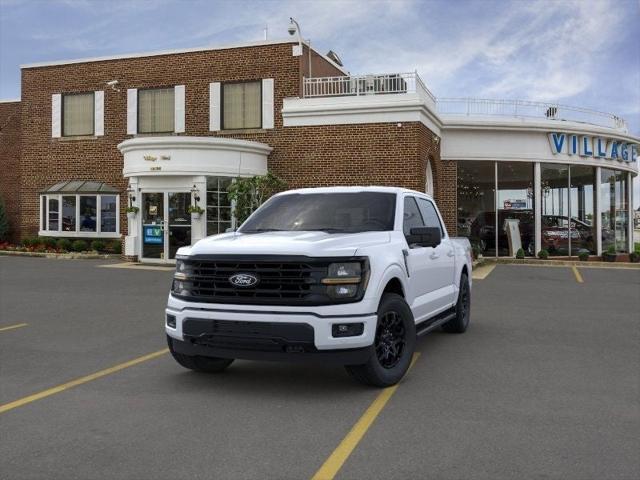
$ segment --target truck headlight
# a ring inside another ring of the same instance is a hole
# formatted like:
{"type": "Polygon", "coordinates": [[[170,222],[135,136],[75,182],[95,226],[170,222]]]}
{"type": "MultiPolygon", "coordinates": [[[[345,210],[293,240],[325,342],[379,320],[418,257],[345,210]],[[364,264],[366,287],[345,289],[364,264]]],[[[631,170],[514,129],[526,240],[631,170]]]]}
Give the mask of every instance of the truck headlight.
{"type": "Polygon", "coordinates": [[[327,295],[332,299],[352,298],[357,294],[361,284],[366,283],[366,279],[363,283],[362,266],[360,262],[343,262],[339,263],[333,263],[328,266],[328,276],[320,281],[327,286],[327,295]]]}
{"type": "Polygon", "coordinates": [[[178,295],[186,296],[190,295],[191,283],[193,270],[191,265],[183,259],[176,259],[176,268],[173,279],[172,288],[172,292],[178,295]]]}

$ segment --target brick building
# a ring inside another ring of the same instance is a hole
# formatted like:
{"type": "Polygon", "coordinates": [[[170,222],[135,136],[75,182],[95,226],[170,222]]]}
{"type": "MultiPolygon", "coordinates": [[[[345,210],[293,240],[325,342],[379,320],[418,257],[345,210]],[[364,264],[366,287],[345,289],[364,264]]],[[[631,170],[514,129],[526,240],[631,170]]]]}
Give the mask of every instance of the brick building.
{"type": "Polygon", "coordinates": [[[597,255],[612,241],[620,252],[629,249],[631,227],[620,215],[631,210],[631,177],[637,174],[637,139],[627,133],[625,123],[616,116],[548,104],[519,103],[520,112],[506,110],[513,104],[474,100],[436,99],[415,73],[353,76],[334,60],[304,46],[300,55],[296,41],[271,41],[251,44],[22,65],[21,101],[0,103],[0,189],[8,210],[14,240],[34,235],[64,237],[123,239],[126,255],[144,260],[170,260],[178,247],[235,226],[224,190],[233,178],[274,172],[292,187],[335,185],[393,185],[429,192],[436,198],[450,234],[468,235],[487,255],[511,255],[514,244],[501,228],[508,218],[520,222],[519,244],[531,253],[550,245],[545,233],[562,234],[562,219],[577,218],[584,233],[567,221],[565,241],[553,245],[561,255],[586,249],[597,255]],[[200,218],[190,216],[185,208],[194,203],[206,210],[200,218]],[[570,184],[570,167],[582,183],[577,186],[570,184]],[[572,139],[589,146],[570,151],[572,139]],[[139,212],[126,215],[127,206],[137,207],[139,212]],[[557,222],[552,233],[544,224],[557,222]],[[602,196],[602,184],[613,185],[602,196]],[[577,232],[581,243],[572,241],[577,232]]]}

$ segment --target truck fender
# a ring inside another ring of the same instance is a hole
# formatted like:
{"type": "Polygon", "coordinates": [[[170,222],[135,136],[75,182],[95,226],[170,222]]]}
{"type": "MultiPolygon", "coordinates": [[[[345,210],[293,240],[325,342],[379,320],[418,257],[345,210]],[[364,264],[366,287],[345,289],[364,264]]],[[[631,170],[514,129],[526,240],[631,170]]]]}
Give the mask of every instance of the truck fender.
{"type": "Polygon", "coordinates": [[[379,301],[381,298],[384,290],[387,285],[392,279],[397,278],[400,282],[404,296],[408,303],[410,304],[409,293],[405,267],[397,263],[393,263],[387,267],[379,278],[379,280],[371,279],[372,281],[376,282],[376,287],[374,293],[375,297],[379,301]]]}

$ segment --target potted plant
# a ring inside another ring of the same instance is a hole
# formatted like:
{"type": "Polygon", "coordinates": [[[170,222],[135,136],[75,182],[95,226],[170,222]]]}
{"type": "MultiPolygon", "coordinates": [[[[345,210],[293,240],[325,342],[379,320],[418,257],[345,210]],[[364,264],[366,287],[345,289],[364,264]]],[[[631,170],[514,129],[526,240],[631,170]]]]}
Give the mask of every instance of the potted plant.
{"type": "Polygon", "coordinates": [[[636,243],[635,246],[634,250],[629,256],[630,261],[634,263],[640,263],[640,243],[636,243]]]}
{"type": "Polygon", "coordinates": [[[129,221],[132,221],[136,216],[139,210],[140,209],[136,206],[128,206],[126,209],[127,217],[129,221]]]}
{"type": "Polygon", "coordinates": [[[609,262],[615,262],[617,258],[617,255],[616,250],[614,245],[610,245],[607,249],[607,250],[603,255],[603,260],[609,262]]]}
{"type": "Polygon", "coordinates": [[[516,259],[525,259],[525,252],[523,248],[520,248],[516,253],[516,259]]]}
{"type": "Polygon", "coordinates": [[[588,261],[589,257],[589,252],[585,250],[583,250],[578,253],[578,257],[580,261],[588,261]]]}
{"type": "Polygon", "coordinates": [[[187,212],[191,214],[192,221],[193,220],[198,220],[204,212],[204,209],[197,205],[190,205],[187,210],[187,212]]]}

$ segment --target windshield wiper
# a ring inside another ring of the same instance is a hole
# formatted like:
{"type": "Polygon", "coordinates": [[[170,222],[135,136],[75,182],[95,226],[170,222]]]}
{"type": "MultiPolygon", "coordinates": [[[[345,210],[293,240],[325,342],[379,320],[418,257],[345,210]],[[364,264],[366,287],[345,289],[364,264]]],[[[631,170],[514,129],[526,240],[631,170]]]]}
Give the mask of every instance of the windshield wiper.
{"type": "Polygon", "coordinates": [[[328,228],[322,228],[304,229],[300,231],[321,231],[329,233],[353,233],[351,232],[346,231],[348,230],[343,229],[327,227],[328,228]]]}

